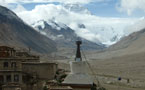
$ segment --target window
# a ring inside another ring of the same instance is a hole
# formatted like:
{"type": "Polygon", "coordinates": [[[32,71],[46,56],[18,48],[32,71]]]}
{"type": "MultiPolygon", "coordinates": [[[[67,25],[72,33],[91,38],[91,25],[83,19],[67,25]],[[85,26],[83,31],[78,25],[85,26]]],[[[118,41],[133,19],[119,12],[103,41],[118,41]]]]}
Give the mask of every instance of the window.
{"type": "Polygon", "coordinates": [[[4,67],[8,67],[8,62],[5,62],[3,63],[4,67]]]}
{"type": "Polygon", "coordinates": [[[11,65],[11,67],[16,67],[16,62],[12,62],[11,65]]]}
{"type": "Polygon", "coordinates": [[[14,82],[19,82],[19,75],[14,75],[14,82]]]}
{"type": "Polygon", "coordinates": [[[6,77],[6,81],[9,82],[11,82],[11,75],[7,75],[6,77]]]}
{"type": "Polygon", "coordinates": [[[0,75],[0,83],[3,83],[4,81],[4,76],[2,75],[0,75]]]}

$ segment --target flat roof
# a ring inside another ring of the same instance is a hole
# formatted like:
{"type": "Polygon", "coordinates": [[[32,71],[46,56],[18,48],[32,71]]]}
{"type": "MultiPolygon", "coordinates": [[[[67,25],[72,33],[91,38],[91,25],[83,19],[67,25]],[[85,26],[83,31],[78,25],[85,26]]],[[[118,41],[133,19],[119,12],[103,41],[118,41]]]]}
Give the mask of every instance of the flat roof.
{"type": "Polygon", "coordinates": [[[41,65],[41,64],[43,65],[47,64],[45,65],[50,64],[56,64],[58,63],[48,62],[44,63],[43,61],[43,63],[39,62],[24,62],[21,64],[30,64],[33,65],[31,64],[36,65],[38,64],[41,65]]]}
{"type": "Polygon", "coordinates": [[[69,86],[50,86],[50,90],[71,90],[73,89],[69,86]]]}

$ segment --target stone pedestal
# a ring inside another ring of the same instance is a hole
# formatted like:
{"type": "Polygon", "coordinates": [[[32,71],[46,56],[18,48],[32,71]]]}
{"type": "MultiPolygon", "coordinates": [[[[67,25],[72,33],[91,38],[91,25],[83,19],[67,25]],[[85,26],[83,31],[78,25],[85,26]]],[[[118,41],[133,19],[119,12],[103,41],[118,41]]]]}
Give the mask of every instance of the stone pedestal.
{"type": "Polygon", "coordinates": [[[70,62],[71,74],[88,74],[88,72],[87,63],[84,61],[79,61],[81,62],[73,61],[75,62],[70,62]]]}
{"type": "Polygon", "coordinates": [[[83,85],[92,85],[93,83],[93,82],[92,78],[88,75],[88,71],[87,64],[85,61],[79,61],[81,62],[73,61],[75,62],[71,62],[70,65],[71,69],[71,73],[66,77],[63,83],[64,84],[68,84],[83,85]]]}

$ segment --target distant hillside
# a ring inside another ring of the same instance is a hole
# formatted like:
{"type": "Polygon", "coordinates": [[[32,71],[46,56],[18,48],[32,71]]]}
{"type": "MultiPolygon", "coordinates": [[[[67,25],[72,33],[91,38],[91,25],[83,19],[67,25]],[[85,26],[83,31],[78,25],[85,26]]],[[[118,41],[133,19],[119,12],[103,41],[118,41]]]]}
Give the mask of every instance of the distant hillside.
{"type": "Polygon", "coordinates": [[[132,53],[144,51],[142,50],[145,49],[145,41],[144,43],[145,37],[145,29],[142,30],[137,32],[135,32],[133,33],[128,36],[127,36],[123,38],[117,43],[111,46],[111,48],[110,46],[108,50],[115,50],[124,49],[130,51],[129,53],[132,53]]]}
{"type": "Polygon", "coordinates": [[[17,16],[17,15],[8,9],[4,7],[0,6],[0,45],[9,45],[15,47],[31,48],[34,51],[40,53],[49,53],[57,50],[56,47],[55,42],[44,36],[40,34],[31,27],[26,24],[18,17],[17,16]]]}
{"type": "MultiPolygon", "coordinates": [[[[106,50],[100,52],[94,51],[96,52],[89,52],[87,53],[89,58],[92,59],[107,59],[111,58],[109,59],[116,57],[120,57],[118,58],[128,55],[132,56],[130,55],[135,55],[139,53],[145,53],[145,41],[144,43],[145,39],[145,29],[142,30],[137,32],[135,32],[133,33],[128,36],[125,37],[120,40],[120,41],[106,49],[106,50]]],[[[131,56],[130,58],[132,58],[131,56]]]]}

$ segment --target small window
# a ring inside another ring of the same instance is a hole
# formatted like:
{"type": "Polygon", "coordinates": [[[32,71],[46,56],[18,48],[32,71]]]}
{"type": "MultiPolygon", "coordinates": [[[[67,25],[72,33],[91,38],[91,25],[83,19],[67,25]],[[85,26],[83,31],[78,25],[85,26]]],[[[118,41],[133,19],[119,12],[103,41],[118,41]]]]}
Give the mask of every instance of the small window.
{"type": "Polygon", "coordinates": [[[14,82],[19,82],[19,75],[14,75],[14,82]]]}
{"type": "Polygon", "coordinates": [[[3,83],[4,81],[4,76],[2,75],[0,75],[0,83],[3,83]]]}
{"type": "Polygon", "coordinates": [[[12,62],[11,65],[11,67],[16,67],[16,62],[12,62]]]}
{"type": "Polygon", "coordinates": [[[7,75],[6,77],[6,81],[9,82],[11,82],[11,75],[7,75]]]}
{"type": "Polygon", "coordinates": [[[3,66],[4,64],[4,67],[8,67],[8,62],[4,62],[3,66]]]}

